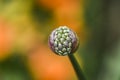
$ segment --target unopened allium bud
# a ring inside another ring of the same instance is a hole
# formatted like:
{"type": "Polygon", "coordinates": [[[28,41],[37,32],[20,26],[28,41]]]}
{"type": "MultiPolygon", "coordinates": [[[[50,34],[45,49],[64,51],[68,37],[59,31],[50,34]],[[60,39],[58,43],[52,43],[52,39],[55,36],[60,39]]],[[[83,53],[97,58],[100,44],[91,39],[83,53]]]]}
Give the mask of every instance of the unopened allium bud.
{"type": "Polygon", "coordinates": [[[60,27],[52,31],[51,35],[50,33],[49,41],[49,45],[53,52],[54,52],[59,55],[63,56],[74,53],[77,49],[79,44],[79,41],[77,37],[76,32],[75,34],[72,30],[65,26],[60,26],[60,27]]]}

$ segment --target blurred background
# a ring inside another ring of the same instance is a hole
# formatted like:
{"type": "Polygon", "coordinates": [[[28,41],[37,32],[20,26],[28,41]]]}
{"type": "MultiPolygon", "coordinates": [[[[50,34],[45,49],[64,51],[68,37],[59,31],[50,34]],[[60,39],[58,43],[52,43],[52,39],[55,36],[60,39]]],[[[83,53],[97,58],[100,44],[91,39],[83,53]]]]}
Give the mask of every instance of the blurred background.
{"type": "Polygon", "coordinates": [[[75,56],[82,68],[87,80],[120,80],[120,0],[0,0],[0,80],[77,80],[77,77],[67,56],[62,57],[55,54],[49,49],[48,44],[48,37],[52,30],[62,25],[66,25],[76,32],[80,40],[80,45],[78,50],[75,55],[75,56]]]}

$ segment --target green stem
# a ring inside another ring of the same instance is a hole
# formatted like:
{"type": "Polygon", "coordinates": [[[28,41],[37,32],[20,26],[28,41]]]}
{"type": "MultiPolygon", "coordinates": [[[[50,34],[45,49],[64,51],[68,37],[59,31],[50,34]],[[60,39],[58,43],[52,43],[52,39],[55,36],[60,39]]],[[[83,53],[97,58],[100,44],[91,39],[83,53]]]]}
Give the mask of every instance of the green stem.
{"type": "Polygon", "coordinates": [[[79,64],[76,59],[74,55],[68,55],[69,58],[75,71],[77,76],[79,80],[86,80],[86,79],[79,64]]]}

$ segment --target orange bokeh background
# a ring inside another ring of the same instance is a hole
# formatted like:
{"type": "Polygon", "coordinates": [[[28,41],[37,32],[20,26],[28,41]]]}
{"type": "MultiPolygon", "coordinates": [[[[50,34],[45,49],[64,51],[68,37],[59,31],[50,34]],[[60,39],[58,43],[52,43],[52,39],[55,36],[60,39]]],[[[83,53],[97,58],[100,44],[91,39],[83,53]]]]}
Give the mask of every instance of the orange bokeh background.
{"type": "MultiPolygon", "coordinates": [[[[47,44],[48,33],[49,35],[51,31],[42,33],[43,32],[37,32],[35,28],[33,27],[38,26],[39,26],[42,31],[43,27],[43,26],[36,24],[32,18],[31,18],[29,10],[30,8],[27,9],[26,8],[23,14],[22,11],[14,17],[13,17],[9,15],[11,18],[10,17],[9,19],[7,14],[3,16],[1,12],[0,17],[0,61],[4,61],[5,59],[11,55],[15,55],[11,52],[15,50],[21,51],[21,54],[19,55],[23,55],[27,56],[27,64],[29,69],[35,80],[76,80],[76,76],[72,67],[72,66],[67,57],[63,57],[55,55],[49,48],[47,44]]],[[[86,32],[84,27],[83,10],[83,1],[81,0],[36,0],[36,5],[40,6],[39,5],[46,9],[51,10],[53,13],[53,18],[54,26],[49,27],[47,28],[51,30],[62,25],[66,25],[68,26],[76,32],[81,39],[81,45],[83,45],[85,41],[86,37],[86,32]]],[[[24,8],[25,6],[29,6],[31,7],[31,5],[22,5],[22,2],[21,4],[23,7],[24,8]]],[[[16,0],[16,4],[17,2],[19,0],[16,0]]],[[[13,7],[16,8],[18,7],[13,7]]],[[[31,1],[33,0],[29,0],[31,1]]]]}

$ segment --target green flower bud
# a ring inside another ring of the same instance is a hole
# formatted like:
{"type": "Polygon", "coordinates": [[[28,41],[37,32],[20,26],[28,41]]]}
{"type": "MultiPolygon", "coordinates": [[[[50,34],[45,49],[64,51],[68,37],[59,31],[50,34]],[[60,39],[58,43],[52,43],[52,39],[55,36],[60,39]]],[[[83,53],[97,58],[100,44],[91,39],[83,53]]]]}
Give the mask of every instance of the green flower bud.
{"type": "Polygon", "coordinates": [[[52,32],[49,37],[49,45],[53,52],[54,52],[59,55],[63,56],[67,55],[72,54],[76,51],[79,45],[79,41],[77,36],[76,33],[72,31],[72,30],[65,26],[60,26],[60,27],[52,31],[52,32]]]}

